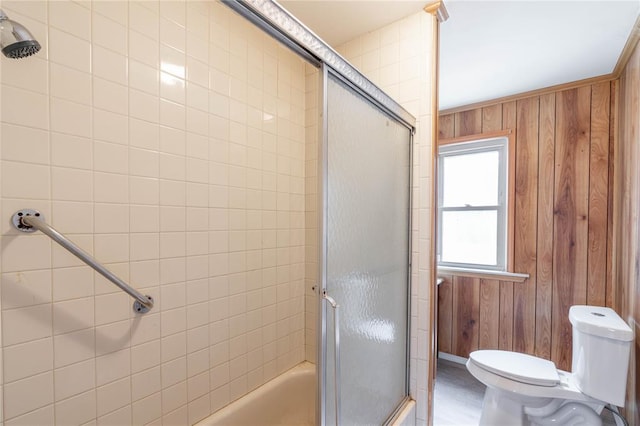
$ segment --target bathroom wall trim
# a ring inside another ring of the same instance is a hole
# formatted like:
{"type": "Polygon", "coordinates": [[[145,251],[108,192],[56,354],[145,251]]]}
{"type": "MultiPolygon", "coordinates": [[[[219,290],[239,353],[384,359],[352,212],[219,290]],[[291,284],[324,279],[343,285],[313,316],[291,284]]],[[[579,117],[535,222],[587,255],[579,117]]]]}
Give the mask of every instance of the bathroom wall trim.
{"type": "Polygon", "coordinates": [[[612,74],[616,79],[620,78],[636,47],[636,46],[640,40],[640,14],[636,20],[623,49],[619,57],[615,67],[612,74]]]}
{"type": "Polygon", "coordinates": [[[356,87],[388,113],[412,129],[415,128],[416,120],[413,116],[360,72],[331,47],[281,6],[272,0],[225,0],[224,4],[236,11],[282,42],[316,66],[322,63],[326,64],[340,76],[356,87]]]}
{"type": "Polygon", "coordinates": [[[437,359],[438,358],[452,362],[462,365],[466,365],[468,358],[463,357],[448,353],[439,351],[437,355],[437,359]]]}
{"type": "Polygon", "coordinates": [[[616,75],[612,73],[576,81],[543,88],[530,91],[474,103],[446,109],[438,111],[438,115],[440,116],[467,111],[480,108],[488,107],[513,101],[550,94],[562,91],[569,90],[588,85],[613,81],[617,79],[616,75]]]}

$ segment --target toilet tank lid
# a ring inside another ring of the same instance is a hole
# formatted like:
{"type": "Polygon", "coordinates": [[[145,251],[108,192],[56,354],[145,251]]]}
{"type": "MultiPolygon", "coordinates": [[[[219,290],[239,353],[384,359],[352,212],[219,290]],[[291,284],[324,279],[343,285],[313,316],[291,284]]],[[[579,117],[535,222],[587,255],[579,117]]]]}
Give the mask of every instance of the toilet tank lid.
{"type": "Polygon", "coordinates": [[[621,341],[629,341],[633,340],[633,332],[626,322],[612,309],[604,307],[580,305],[570,307],[569,318],[573,327],[580,331],[588,334],[621,341]]]}

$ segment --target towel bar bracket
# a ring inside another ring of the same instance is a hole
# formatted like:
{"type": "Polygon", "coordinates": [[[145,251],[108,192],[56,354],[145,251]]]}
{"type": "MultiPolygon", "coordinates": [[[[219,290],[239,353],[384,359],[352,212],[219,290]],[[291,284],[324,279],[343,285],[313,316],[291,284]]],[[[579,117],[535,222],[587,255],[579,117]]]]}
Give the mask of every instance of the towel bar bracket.
{"type": "Polygon", "coordinates": [[[21,232],[30,233],[36,232],[37,230],[36,228],[25,224],[22,220],[23,217],[28,216],[33,216],[37,217],[45,222],[45,217],[41,213],[36,210],[32,209],[21,209],[15,213],[12,217],[12,223],[15,228],[21,232]]]}
{"type": "Polygon", "coordinates": [[[150,303],[150,305],[148,306],[143,305],[140,301],[136,300],[134,301],[133,306],[134,311],[141,314],[145,314],[146,313],[150,310],[154,303],[154,299],[150,296],[148,295],[143,296],[146,297],[150,303]]]}

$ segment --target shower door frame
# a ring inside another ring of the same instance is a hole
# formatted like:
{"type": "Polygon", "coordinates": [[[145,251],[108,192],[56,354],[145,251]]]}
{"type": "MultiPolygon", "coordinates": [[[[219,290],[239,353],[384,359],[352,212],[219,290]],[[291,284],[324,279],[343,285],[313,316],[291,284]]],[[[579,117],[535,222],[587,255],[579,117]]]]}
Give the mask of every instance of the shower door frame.
{"type": "MultiPolygon", "coordinates": [[[[328,86],[329,74],[339,80],[363,100],[398,123],[406,127],[409,131],[408,187],[407,236],[407,279],[406,286],[407,294],[406,298],[407,320],[405,334],[406,343],[405,376],[405,395],[383,424],[387,425],[391,423],[410,399],[410,373],[411,311],[412,250],[413,182],[413,171],[415,123],[410,123],[387,107],[326,63],[323,63],[320,68],[321,75],[319,88],[318,123],[318,164],[319,168],[317,210],[319,214],[318,221],[318,239],[320,248],[318,258],[318,275],[316,288],[317,298],[317,351],[316,361],[317,389],[316,426],[326,426],[327,352],[327,302],[324,296],[327,289],[327,266],[328,180],[328,86]]],[[[334,391],[338,393],[338,382],[334,391]]]]}

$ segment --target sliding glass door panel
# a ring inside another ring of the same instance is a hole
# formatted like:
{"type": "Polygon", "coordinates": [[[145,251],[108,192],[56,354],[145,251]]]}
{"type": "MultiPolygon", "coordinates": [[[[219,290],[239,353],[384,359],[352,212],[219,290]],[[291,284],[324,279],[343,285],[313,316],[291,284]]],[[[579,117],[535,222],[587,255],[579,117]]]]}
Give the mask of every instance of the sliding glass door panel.
{"type": "Polygon", "coordinates": [[[341,80],[330,74],[326,82],[326,135],[324,153],[324,255],[322,280],[326,293],[339,305],[340,373],[335,382],[335,361],[334,310],[329,303],[324,303],[325,423],[336,423],[335,391],[339,391],[340,403],[339,423],[343,425],[383,424],[408,394],[407,365],[409,254],[411,146],[411,132],[409,128],[390,117],[341,80]]]}

